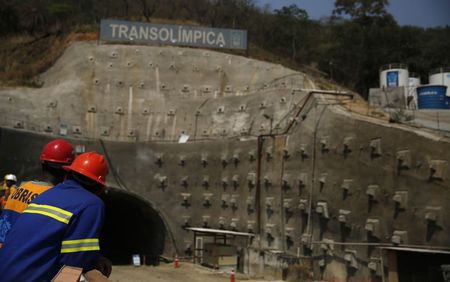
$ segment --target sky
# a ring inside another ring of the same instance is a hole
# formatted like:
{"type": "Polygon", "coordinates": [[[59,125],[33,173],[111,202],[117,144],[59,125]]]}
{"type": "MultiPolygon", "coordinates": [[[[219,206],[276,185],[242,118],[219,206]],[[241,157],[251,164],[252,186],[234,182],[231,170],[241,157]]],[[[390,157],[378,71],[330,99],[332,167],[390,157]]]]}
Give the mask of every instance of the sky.
{"type": "MultiPolygon", "coordinates": [[[[450,0],[390,0],[389,3],[388,10],[394,17],[399,25],[410,25],[424,27],[450,26],[450,0]]],[[[255,0],[261,6],[268,4],[274,9],[275,9],[292,4],[296,4],[300,8],[305,9],[311,19],[319,19],[322,17],[330,16],[334,7],[334,0],[255,0]]]]}

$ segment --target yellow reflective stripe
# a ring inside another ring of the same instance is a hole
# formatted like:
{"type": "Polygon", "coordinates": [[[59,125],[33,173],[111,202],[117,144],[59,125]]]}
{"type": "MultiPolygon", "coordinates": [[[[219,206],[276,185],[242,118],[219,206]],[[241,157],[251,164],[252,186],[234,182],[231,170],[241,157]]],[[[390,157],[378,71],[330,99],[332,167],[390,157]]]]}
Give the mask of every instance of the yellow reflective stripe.
{"type": "Polygon", "coordinates": [[[62,253],[68,253],[86,251],[93,251],[100,250],[99,242],[99,238],[90,238],[88,239],[66,240],[62,242],[61,254],[62,253]]]}
{"type": "Polygon", "coordinates": [[[97,238],[94,238],[90,239],[86,239],[70,240],[66,240],[62,242],[62,245],[74,244],[83,243],[98,243],[99,241],[99,239],[97,238]]]}
{"type": "Polygon", "coordinates": [[[26,213],[30,213],[39,214],[50,217],[54,219],[63,223],[68,224],[68,223],[72,216],[74,214],[60,208],[48,205],[43,205],[31,203],[23,212],[26,213]]]}
{"type": "Polygon", "coordinates": [[[74,252],[89,251],[93,251],[100,250],[100,247],[98,246],[87,246],[87,247],[69,248],[67,248],[61,249],[61,253],[70,253],[74,252]]]}
{"type": "Polygon", "coordinates": [[[43,205],[31,203],[29,206],[30,207],[36,207],[46,209],[52,210],[67,216],[70,217],[74,214],[70,212],[54,206],[47,205],[43,205]]]}
{"type": "Polygon", "coordinates": [[[24,213],[28,213],[39,214],[47,216],[52,218],[63,223],[68,224],[69,220],[65,218],[59,217],[56,215],[49,212],[42,211],[36,210],[29,210],[27,209],[22,212],[24,213]]]}

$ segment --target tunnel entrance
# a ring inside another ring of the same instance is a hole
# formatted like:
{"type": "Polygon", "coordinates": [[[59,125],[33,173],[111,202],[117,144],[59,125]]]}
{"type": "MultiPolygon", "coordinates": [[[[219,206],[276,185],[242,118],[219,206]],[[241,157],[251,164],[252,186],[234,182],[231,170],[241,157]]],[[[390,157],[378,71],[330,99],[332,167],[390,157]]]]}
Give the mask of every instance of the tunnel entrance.
{"type": "Polygon", "coordinates": [[[115,265],[131,264],[133,254],[139,254],[143,263],[156,265],[159,261],[159,256],[163,253],[166,239],[166,229],[162,219],[158,213],[154,210],[150,204],[134,195],[118,189],[111,188],[105,193],[101,197],[105,203],[106,217],[100,240],[102,254],[111,260],[115,265]]]}
{"type": "Polygon", "coordinates": [[[450,253],[438,253],[426,252],[428,253],[419,252],[397,251],[397,258],[399,282],[422,281],[444,282],[444,277],[442,271],[441,266],[450,264],[450,253]]]}

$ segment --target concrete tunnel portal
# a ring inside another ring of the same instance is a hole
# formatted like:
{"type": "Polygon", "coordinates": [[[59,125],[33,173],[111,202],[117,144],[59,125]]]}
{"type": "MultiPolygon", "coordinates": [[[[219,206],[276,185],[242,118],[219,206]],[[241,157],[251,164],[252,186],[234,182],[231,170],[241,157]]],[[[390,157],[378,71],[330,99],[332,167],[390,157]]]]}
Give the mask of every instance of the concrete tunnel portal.
{"type": "Polygon", "coordinates": [[[163,254],[166,241],[167,233],[165,225],[162,219],[156,210],[152,207],[150,203],[132,194],[117,188],[109,188],[107,192],[101,197],[105,204],[106,217],[103,229],[101,235],[101,246],[102,254],[111,260],[115,265],[126,264],[131,264],[133,254],[139,254],[146,264],[157,264],[159,260],[159,256],[163,254]]]}
{"type": "Polygon", "coordinates": [[[108,181],[112,187],[103,198],[106,209],[105,222],[100,240],[103,255],[117,265],[132,263],[132,255],[139,254],[149,264],[157,264],[161,255],[186,254],[188,258],[213,259],[204,247],[210,241],[193,235],[181,227],[206,227],[240,232],[253,231],[257,237],[253,242],[228,241],[236,250],[245,250],[241,265],[234,250],[224,263],[237,265],[237,270],[256,276],[272,277],[276,281],[288,274],[285,267],[295,270],[297,262],[310,266],[315,278],[366,281],[397,277],[399,281],[424,280],[437,273],[439,264],[448,264],[450,220],[445,216],[449,208],[449,161],[448,139],[439,134],[352,112],[352,103],[336,98],[340,89],[313,96],[318,87],[329,87],[303,74],[283,67],[234,55],[193,48],[117,45],[100,45],[95,42],[78,42],[69,47],[56,64],[40,77],[44,84],[39,88],[8,88],[0,90],[3,117],[0,121],[0,171],[4,174],[13,172],[21,179],[40,179],[41,170],[38,158],[43,145],[55,138],[69,139],[78,152],[94,150],[106,155],[111,169],[108,181]],[[186,144],[178,144],[181,135],[191,136],[186,144]]]}

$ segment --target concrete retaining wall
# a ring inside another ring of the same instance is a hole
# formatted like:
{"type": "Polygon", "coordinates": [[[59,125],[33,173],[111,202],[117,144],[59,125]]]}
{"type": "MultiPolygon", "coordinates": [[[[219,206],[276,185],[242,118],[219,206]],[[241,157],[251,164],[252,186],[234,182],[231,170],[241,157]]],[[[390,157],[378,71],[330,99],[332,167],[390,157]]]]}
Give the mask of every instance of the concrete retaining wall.
{"type": "Polygon", "coordinates": [[[279,278],[286,274],[283,269],[296,262],[300,256],[313,259],[314,277],[339,280],[381,277],[383,256],[379,246],[401,246],[446,249],[450,244],[450,220],[445,216],[450,208],[448,139],[428,132],[350,114],[340,107],[327,103],[321,94],[307,101],[308,93],[294,90],[300,87],[308,87],[309,80],[303,75],[284,68],[239,57],[192,49],[121,46],[100,46],[90,43],[77,43],[71,47],[56,65],[43,76],[44,89],[5,89],[0,92],[3,128],[1,138],[0,173],[15,172],[21,178],[39,175],[38,155],[43,144],[53,138],[61,136],[107,155],[110,161],[112,172],[108,179],[109,185],[140,196],[159,212],[173,241],[172,248],[181,254],[195,244],[192,234],[182,229],[187,226],[220,228],[256,233],[256,238],[248,245],[242,240],[235,243],[248,249],[246,271],[253,275],[279,278]],[[190,135],[189,141],[183,145],[175,142],[182,133],[190,135]]]}

